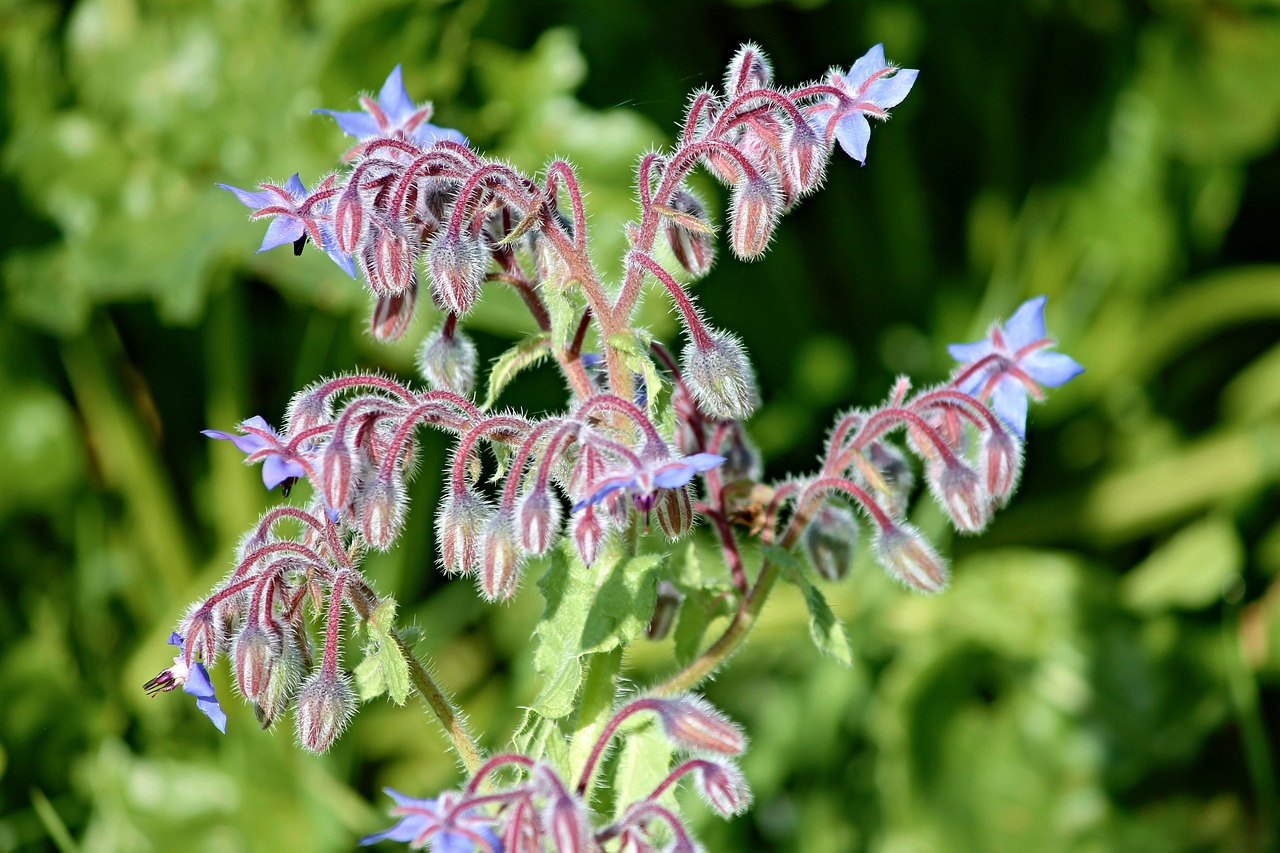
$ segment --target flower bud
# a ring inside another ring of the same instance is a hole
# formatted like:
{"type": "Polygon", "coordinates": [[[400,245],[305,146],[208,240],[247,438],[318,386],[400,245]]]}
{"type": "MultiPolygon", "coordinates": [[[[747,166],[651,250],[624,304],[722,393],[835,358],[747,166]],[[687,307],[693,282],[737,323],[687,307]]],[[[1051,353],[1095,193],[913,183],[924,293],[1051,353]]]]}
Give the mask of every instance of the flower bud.
{"type": "Polygon", "coordinates": [[[351,489],[353,463],[349,446],[341,436],[334,435],[325,447],[321,461],[325,500],[329,507],[340,510],[346,506],[351,489]]]}
{"type": "Polygon", "coordinates": [[[735,254],[743,260],[751,260],[763,254],[771,237],[779,215],[779,201],[777,188],[762,176],[749,176],[735,184],[731,198],[731,246],[735,254]]]}
{"type": "Polygon", "coordinates": [[[420,372],[432,389],[447,391],[469,398],[474,387],[477,361],[475,344],[455,327],[449,335],[444,334],[447,324],[433,332],[424,340],[417,354],[417,365],[420,372]]]}
{"type": "Polygon", "coordinates": [[[303,655],[295,641],[286,633],[283,641],[281,653],[276,659],[266,682],[259,694],[253,701],[254,710],[258,721],[263,729],[270,728],[292,699],[304,671],[304,662],[303,655]]]}
{"type": "Polygon", "coordinates": [[[514,594],[518,585],[523,561],[523,557],[517,544],[513,521],[508,514],[499,511],[489,520],[482,537],[482,556],[478,576],[480,592],[489,601],[506,600],[514,594]]]}
{"type": "Polygon", "coordinates": [[[378,294],[370,319],[370,331],[374,338],[381,343],[394,342],[404,335],[413,317],[418,290],[417,277],[410,272],[409,281],[402,291],[392,294],[378,294]]]}
{"type": "Polygon", "coordinates": [[[678,747],[698,751],[707,751],[725,754],[739,754],[746,749],[746,737],[738,726],[700,697],[686,695],[672,699],[659,699],[656,709],[666,736],[678,747]]]}
{"type": "Polygon", "coordinates": [[[252,619],[244,624],[232,642],[232,657],[239,690],[244,697],[251,701],[257,701],[263,693],[272,674],[282,646],[279,634],[265,630],[258,620],[252,619]]]}
{"type": "Polygon", "coordinates": [[[768,57],[756,44],[748,42],[740,47],[730,62],[726,73],[725,90],[730,98],[740,94],[767,86],[771,79],[771,69],[768,57]]]}
{"type": "Polygon", "coordinates": [[[655,641],[663,640],[669,633],[674,624],[685,597],[674,584],[666,580],[659,580],[654,611],[646,629],[646,638],[655,641]]]}
{"type": "Polygon", "coordinates": [[[986,527],[991,517],[992,501],[977,473],[954,456],[946,460],[929,465],[927,476],[930,491],[951,518],[958,530],[967,533],[977,533],[986,527]]]}
{"type": "Polygon", "coordinates": [[[212,664],[226,643],[226,621],[218,617],[214,607],[207,606],[203,603],[195,603],[189,607],[187,614],[180,623],[177,633],[185,638],[184,648],[191,661],[201,660],[208,664],[212,664]]]}
{"type": "Polygon", "coordinates": [[[1011,431],[1002,427],[990,430],[983,436],[981,456],[985,463],[985,485],[995,506],[1000,507],[1007,503],[1016,489],[1021,471],[1023,457],[1022,443],[1011,431]]]}
{"type": "Polygon", "coordinates": [[[656,500],[655,507],[658,522],[665,535],[673,542],[686,535],[692,527],[694,516],[692,503],[686,487],[662,490],[656,500]]]}
{"type": "Polygon", "coordinates": [[[489,259],[487,253],[478,240],[463,236],[452,238],[443,230],[429,246],[427,262],[433,283],[435,296],[444,307],[460,316],[468,312],[476,300],[480,287],[484,280],[489,259]]]}
{"type": "Polygon", "coordinates": [[[558,853],[587,853],[591,848],[589,842],[589,825],[584,808],[580,801],[568,794],[562,792],[553,795],[545,808],[542,821],[550,844],[550,848],[558,853]]]}
{"type": "Polygon", "coordinates": [[[803,549],[810,563],[818,574],[828,581],[837,581],[847,576],[853,560],[858,534],[858,526],[853,512],[847,507],[828,502],[822,504],[814,514],[802,537],[803,549]]]}
{"type": "Polygon", "coordinates": [[[890,504],[889,508],[890,514],[896,517],[904,513],[914,482],[914,475],[911,467],[904,454],[894,445],[878,441],[871,444],[868,450],[868,457],[879,473],[889,491],[886,496],[890,504]]]}
{"type": "Polygon", "coordinates": [[[345,727],[356,710],[355,697],[344,672],[327,678],[322,668],[309,677],[299,693],[296,705],[296,727],[300,744],[309,751],[320,753],[326,752],[345,727]]]}
{"type": "Polygon", "coordinates": [[[664,217],[664,232],[673,254],[682,267],[694,278],[699,278],[709,272],[714,261],[715,249],[712,230],[703,203],[689,191],[681,189],[674,193],[671,202],[671,207],[680,218],[664,217]]]}
{"type": "Polygon", "coordinates": [[[407,289],[413,276],[413,265],[418,252],[407,236],[397,230],[378,228],[367,258],[369,283],[377,295],[397,295],[407,289]]]}
{"type": "Polygon", "coordinates": [[[360,199],[357,182],[351,181],[339,196],[334,213],[334,221],[337,244],[342,253],[349,254],[353,253],[359,245],[363,226],[363,208],[360,199]]]}
{"type": "Polygon", "coordinates": [[[741,814],[750,806],[751,800],[750,790],[740,770],[727,762],[706,759],[699,764],[696,779],[698,792],[709,805],[722,816],[729,817],[741,814]]]}
{"type": "Polygon", "coordinates": [[[886,528],[878,527],[874,543],[875,558],[891,577],[919,591],[930,594],[939,592],[947,585],[949,573],[946,562],[940,558],[924,538],[920,531],[910,524],[904,522],[886,528]]]}
{"type": "Polygon", "coordinates": [[[785,146],[788,169],[799,195],[803,195],[812,192],[821,184],[828,158],[828,147],[810,125],[804,123],[796,126],[790,131],[785,146]]]}
{"type": "Polygon", "coordinates": [[[530,490],[521,500],[517,508],[521,548],[530,554],[539,556],[546,553],[559,532],[561,509],[560,503],[550,495],[548,488],[530,490]]]}
{"type": "Polygon", "coordinates": [[[574,515],[570,529],[580,558],[584,565],[591,566],[597,558],[606,532],[596,515],[594,506],[588,506],[582,511],[574,515]]]}
{"type": "Polygon", "coordinates": [[[757,404],[758,396],[754,372],[741,342],[729,333],[712,332],[710,345],[703,350],[695,344],[686,347],[683,360],[683,372],[685,380],[701,409],[711,417],[724,420],[743,420],[750,416],[757,404]]]}
{"type": "Polygon", "coordinates": [[[763,476],[763,464],[759,451],[751,441],[740,424],[734,424],[726,441],[722,442],[719,451],[726,459],[719,471],[722,482],[729,483],[744,480],[757,483],[763,476]]]}
{"type": "Polygon", "coordinates": [[[441,563],[447,573],[467,574],[479,567],[481,554],[480,539],[493,513],[493,509],[483,497],[475,492],[468,489],[458,493],[450,492],[442,501],[436,521],[441,563]]]}
{"type": "Polygon", "coordinates": [[[286,435],[296,435],[322,425],[331,423],[333,419],[331,406],[315,384],[296,392],[289,405],[286,420],[287,426],[286,435]]]}
{"type": "Polygon", "coordinates": [[[398,478],[385,479],[377,477],[366,485],[358,503],[357,512],[362,537],[369,546],[378,550],[387,550],[392,546],[402,527],[407,502],[403,485],[398,478]]]}

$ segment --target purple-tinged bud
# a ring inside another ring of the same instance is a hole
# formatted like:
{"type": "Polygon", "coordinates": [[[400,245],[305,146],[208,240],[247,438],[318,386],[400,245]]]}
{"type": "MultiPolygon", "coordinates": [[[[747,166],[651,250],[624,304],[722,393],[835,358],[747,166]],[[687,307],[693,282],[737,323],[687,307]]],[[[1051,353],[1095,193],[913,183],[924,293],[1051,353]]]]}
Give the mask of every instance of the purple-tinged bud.
{"type": "Polygon", "coordinates": [[[296,642],[286,634],[281,653],[276,659],[266,683],[253,703],[255,714],[259,723],[263,729],[270,728],[290,703],[299,684],[305,668],[304,657],[296,642]]]}
{"type": "Polygon", "coordinates": [[[877,470],[888,489],[889,509],[890,514],[896,517],[904,513],[914,482],[913,471],[905,455],[894,445],[878,441],[871,444],[868,450],[868,457],[877,470]]]}
{"type": "Polygon", "coordinates": [[[877,561],[891,577],[921,592],[932,594],[943,590],[948,582],[949,572],[946,562],[938,555],[916,527],[904,522],[888,528],[878,527],[874,543],[874,550],[877,561]]]}
{"type": "Polygon", "coordinates": [[[185,638],[184,648],[192,661],[201,660],[207,665],[211,665],[226,644],[226,622],[219,618],[214,608],[201,603],[195,603],[189,607],[187,614],[180,623],[178,633],[185,638]]]}
{"type": "Polygon", "coordinates": [[[677,541],[688,533],[693,526],[694,514],[691,500],[687,488],[680,487],[672,489],[665,489],[660,492],[654,507],[658,523],[665,535],[672,541],[677,541]]]}
{"type": "Polygon", "coordinates": [[[397,478],[385,479],[377,477],[365,485],[358,502],[357,513],[362,538],[372,548],[383,551],[389,550],[398,536],[403,524],[407,500],[402,482],[397,478]]]}
{"type": "Polygon", "coordinates": [[[828,581],[838,581],[847,576],[853,561],[858,535],[858,526],[853,512],[847,507],[827,502],[822,504],[812,517],[802,537],[803,549],[810,563],[818,574],[828,581]]]}
{"type": "Polygon", "coordinates": [[[829,148],[822,138],[806,123],[795,126],[790,132],[786,142],[786,152],[788,169],[799,195],[811,193],[821,184],[828,160],[829,148]]]}
{"type": "Polygon", "coordinates": [[[241,627],[232,642],[232,657],[239,690],[246,699],[256,702],[263,694],[272,675],[275,664],[280,655],[282,644],[279,634],[267,631],[257,620],[250,620],[241,627]]]}
{"type": "Polygon", "coordinates": [[[378,295],[370,318],[370,331],[374,338],[381,343],[391,343],[403,336],[413,318],[418,291],[417,276],[411,273],[406,287],[399,293],[378,295]]]}
{"type": "Polygon", "coordinates": [[[514,594],[518,586],[524,557],[518,546],[513,520],[506,513],[498,512],[489,520],[482,537],[482,556],[478,576],[479,587],[482,594],[489,601],[506,600],[514,594]]]}
{"type": "Polygon", "coordinates": [[[767,56],[758,45],[748,42],[740,47],[728,66],[725,83],[725,90],[730,98],[740,94],[767,86],[771,79],[771,66],[767,56]]]}
{"type": "Polygon", "coordinates": [[[334,223],[338,248],[345,254],[352,254],[359,244],[362,234],[364,215],[357,184],[352,180],[338,197],[334,215],[334,223]]]}
{"type": "Polygon", "coordinates": [[[329,507],[340,510],[346,506],[351,490],[353,461],[350,449],[343,437],[335,435],[326,445],[322,455],[322,471],[325,500],[329,507]]]}
{"type": "Polygon", "coordinates": [[[395,230],[379,227],[370,249],[369,266],[366,272],[370,279],[369,283],[377,295],[397,295],[407,289],[413,277],[413,265],[418,252],[407,236],[395,230]]]}
{"type": "Polygon", "coordinates": [[[455,327],[450,334],[445,335],[446,324],[426,337],[417,353],[417,365],[420,373],[432,389],[447,391],[469,398],[474,387],[477,362],[477,355],[474,343],[455,327]]]}
{"type": "Polygon", "coordinates": [[[597,560],[605,534],[605,529],[596,515],[594,506],[588,506],[582,511],[574,515],[571,522],[570,531],[583,564],[589,567],[597,560]]]}
{"type": "Polygon", "coordinates": [[[952,458],[928,466],[927,479],[931,493],[948,514],[959,531],[966,533],[977,533],[986,527],[991,517],[992,501],[977,472],[956,458],[952,458]]]}
{"type": "Polygon", "coordinates": [[[468,489],[459,493],[448,493],[442,502],[437,516],[436,523],[442,566],[447,573],[467,574],[477,569],[481,561],[480,541],[483,533],[494,512],[484,497],[468,489]]]}
{"type": "Polygon", "coordinates": [[[656,710],[666,735],[678,747],[695,751],[725,754],[741,754],[746,748],[746,737],[740,728],[702,698],[690,694],[671,699],[659,699],[656,710]]]}
{"type": "Polygon", "coordinates": [[[521,548],[531,555],[539,556],[546,553],[553,543],[560,530],[561,504],[551,496],[548,489],[532,489],[521,499],[517,508],[521,548]]]}
{"type": "Polygon", "coordinates": [[[664,232],[674,256],[684,269],[694,278],[701,278],[711,269],[715,258],[715,246],[712,229],[702,202],[692,192],[682,189],[675,192],[671,200],[671,216],[664,217],[664,232]]]}
{"type": "Polygon", "coordinates": [[[1016,489],[1021,471],[1023,458],[1022,443],[1010,430],[1001,428],[987,431],[982,440],[981,457],[984,461],[986,488],[995,506],[1000,507],[1006,505],[1016,489]]]}
{"type": "Polygon", "coordinates": [[[289,404],[286,420],[287,426],[286,435],[296,435],[322,425],[331,423],[333,419],[332,407],[325,396],[321,394],[318,385],[311,385],[296,393],[289,404]]]}
{"type": "Polygon", "coordinates": [[[771,237],[779,215],[780,207],[777,188],[765,178],[757,175],[748,177],[735,184],[731,198],[731,247],[735,254],[743,260],[751,260],[763,254],[771,237]]]}
{"type": "Polygon", "coordinates": [[[702,411],[714,418],[724,420],[743,420],[749,417],[757,405],[758,395],[754,371],[740,341],[729,333],[712,331],[710,343],[704,350],[693,343],[685,349],[683,359],[683,373],[685,381],[702,411]]]}
{"type": "Polygon", "coordinates": [[[309,751],[320,753],[327,751],[346,726],[356,709],[355,697],[345,673],[339,673],[334,677],[326,677],[322,668],[311,675],[299,692],[296,705],[296,728],[300,744],[309,751]]]}
{"type": "Polygon", "coordinates": [[[646,628],[646,637],[651,640],[656,641],[662,640],[670,633],[684,600],[685,596],[674,584],[667,580],[659,580],[654,611],[646,628]]]}
{"type": "Polygon", "coordinates": [[[451,239],[447,231],[442,231],[429,247],[427,260],[436,298],[447,309],[460,316],[466,314],[474,304],[485,276],[489,260],[487,253],[478,240],[463,236],[451,239]]]}
{"type": "Polygon", "coordinates": [[[550,848],[558,853],[584,853],[591,849],[589,842],[589,824],[582,803],[567,793],[557,793],[551,797],[544,809],[542,821],[546,835],[550,842],[550,848]]]}
{"type": "Polygon", "coordinates": [[[751,804],[751,794],[748,784],[738,768],[730,763],[705,758],[698,766],[696,784],[699,793],[708,804],[722,816],[731,817],[744,813],[751,804]]]}

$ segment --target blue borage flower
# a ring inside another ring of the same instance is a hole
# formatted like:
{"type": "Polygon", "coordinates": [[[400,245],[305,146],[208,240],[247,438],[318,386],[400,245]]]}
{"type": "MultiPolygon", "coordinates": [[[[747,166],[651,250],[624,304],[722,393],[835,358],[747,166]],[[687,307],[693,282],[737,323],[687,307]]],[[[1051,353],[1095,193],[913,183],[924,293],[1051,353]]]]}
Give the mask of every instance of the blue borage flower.
{"type": "Polygon", "coordinates": [[[725,462],[725,457],[708,453],[697,453],[682,459],[643,464],[634,470],[609,474],[594,482],[588,496],[574,504],[571,511],[578,512],[591,505],[597,504],[616,492],[625,491],[632,495],[638,509],[645,512],[652,508],[657,490],[680,488],[690,482],[695,474],[710,470],[725,462]]]}
{"type": "Polygon", "coordinates": [[[168,692],[180,686],[184,692],[195,697],[198,710],[207,716],[219,731],[225,734],[227,718],[217,699],[206,669],[201,662],[187,663],[185,657],[185,640],[179,633],[172,632],[168,641],[170,645],[178,647],[178,655],[173,658],[173,665],[146,683],[143,688],[153,697],[161,692],[168,692]]]}
{"type": "Polygon", "coordinates": [[[972,343],[948,345],[948,352],[964,365],[958,372],[960,390],[988,401],[996,415],[1020,436],[1024,438],[1029,394],[1040,400],[1044,397],[1040,386],[1059,387],[1080,374],[1085,369],[1067,354],[1046,351],[1057,343],[1047,336],[1044,320],[1045,295],[1025,301],[1004,325],[993,324],[986,339],[972,343]]]}
{"type": "Polygon", "coordinates": [[[307,473],[298,454],[289,454],[285,440],[260,416],[254,416],[239,424],[240,435],[217,430],[203,430],[202,434],[213,439],[230,441],[242,452],[246,454],[246,463],[263,462],[262,479],[268,491],[287,481],[303,478],[307,473]]]}
{"type": "Polygon", "coordinates": [[[325,178],[310,194],[296,173],[281,186],[268,183],[259,184],[259,191],[254,192],[219,183],[215,185],[234,194],[241,203],[253,210],[252,219],[273,217],[258,253],[287,244],[295,244],[295,253],[300,253],[305,238],[309,236],[344,272],[355,279],[355,270],[353,258],[339,249],[329,209],[332,203],[328,198],[311,204],[311,197],[321,192],[330,193],[334,177],[325,178]]]}
{"type": "Polygon", "coordinates": [[[919,73],[917,69],[899,69],[887,63],[882,44],[877,44],[853,64],[847,74],[831,73],[830,84],[844,93],[848,100],[831,97],[809,108],[810,124],[829,142],[833,135],[847,154],[864,165],[871,131],[867,115],[883,120],[888,118],[888,110],[902,102],[910,91],[919,73]]]}
{"type": "Polygon", "coordinates": [[[330,115],[335,119],[343,132],[360,140],[379,137],[391,137],[400,138],[427,147],[439,141],[448,141],[466,145],[467,138],[457,130],[439,127],[426,123],[432,113],[432,106],[429,102],[417,105],[410,99],[403,83],[401,66],[397,65],[388,76],[376,100],[366,96],[360,99],[363,112],[316,109],[313,113],[330,115]]]}
{"type": "Polygon", "coordinates": [[[397,802],[391,812],[393,816],[400,816],[400,820],[389,829],[360,838],[359,845],[366,846],[384,840],[407,842],[415,849],[429,843],[432,853],[474,853],[478,849],[487,853],[502,853],[504,846],[489,826],[471,817],[465,812],[455,817],[453,827],[445,828],[444,820],[451,807],[448,794],[436,799],[414,799],[389,788],[383,791],[397,802]]]}

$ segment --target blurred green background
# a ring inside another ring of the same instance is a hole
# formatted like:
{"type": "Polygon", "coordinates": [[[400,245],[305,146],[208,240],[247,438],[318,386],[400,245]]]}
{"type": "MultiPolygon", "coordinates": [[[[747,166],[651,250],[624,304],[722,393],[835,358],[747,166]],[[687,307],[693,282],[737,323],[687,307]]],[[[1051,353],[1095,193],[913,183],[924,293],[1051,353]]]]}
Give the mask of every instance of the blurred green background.
{"type": "MultiPolygon", "coordinates": [[[[329,756],[313,757],[294,746],[290,723],[264,734],[231,691],[225,663],[213,672],[231,719],[224,738],[180,696],[147,702],[140,685],[168,662],[164,640],[184,608],[226,571],[237,538],[270,499],[237,455],[197,434],[258,413],[278,422],[292,391],[319,375],[363,365],[412,376],[412,351],[433,320],[421,316],[400,346],[380,348],[366,335],[367,297],[318,252],[253,254],[262,232],[215,182],[245,186],[300,171],[308,184],[336,165],[347,140],[312,107],[350,109],[400,61],[411,96],[437,102],[437,120],[529,171],[562,154],[582,168],[601,264],[619,250],[637,153],[671,139],[689,89],[716,81],[740,41],[759,40],[785,84],[813,78],[882,41],[891,60],[923,71],[913,94],[873,136],[866,169],[837,156],[823,191],[785,220],[769,257],[751,265],[724,258],[697,293],[716,324],[740,331],[756,361],[767,402],[750,424],[774,475],[810,468],[835,411],[882,398],[897,372],[934,382],[948,372],[945,342],[974,339],[1028,296],[1047,293],[1049,329],[1088,372],[1033,411],[1023,489],[986,536],[950,542],[927,501],[916,518],[956,560],[953,589],[927,601],[902,592],[862,559],[845,582],[825,587],[854,640],[852,669],[821,659],[808,640],[801,596],[781,588],[753,639],[707,690],[753,737],[744,767],[758,798],[751,814],[727,824],[689,806],[709,850],[848,851],[1254,851],[1276,847],[1280,680],[1280,4],[1258,0],[798,0],[794,2],[258,0],[0,0],[0,273],[0,851],[341,851],[386,822],[382,784],[425,796],[458,779],[438,729],[419,708],[369,704],[329,756]]],[[[491,748],[500,748],[538,689],[526,646],[542,602],[530,582],[512,607],[483,607],[470,583],[445,583],[435,570],[430,521],[446,445],[427,438],[404,548],[367,563],[380,589],[390,594],[491,748]]],[[[490,293],[470,326],[488,358],[528,328],[516,304],[490,293]]],[[[560,382],[543,367],[505,397],[535,410],[559,405],[560,382]]],[[[670,672],[671,645],[642,642],[629,656],[629,674],[640,684],[670,672]]],[[[645,321],[670,336],[668,309],[655,299],[645,321]]]]}

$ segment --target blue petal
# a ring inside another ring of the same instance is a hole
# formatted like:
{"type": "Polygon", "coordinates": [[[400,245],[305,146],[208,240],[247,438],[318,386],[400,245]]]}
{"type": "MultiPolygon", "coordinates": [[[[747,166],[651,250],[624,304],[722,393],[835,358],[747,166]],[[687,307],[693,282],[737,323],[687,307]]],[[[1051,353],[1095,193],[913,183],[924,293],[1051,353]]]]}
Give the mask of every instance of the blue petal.
{"type": "Polygon", "coordinates": [[[302,220],[292,216],[284,215],[277,215],[270,224],[264,236],[262,243],[257,252],[261,253],[279,246],[294,243],[305,234],[306,229],[302,220]]]}
{"type": "Polygon", "coordinates": [[[994,352],[994,346],[988,338],[974,343],[953,344],[947,345],[948,352],[956,361],[967,364],[975,362],[994,352]]]}
{"type": "Polygon", "coordinates": [[[878,79],[869,86],[864,98],[882,109],[887,110],[898,105],[909,93],[918,75],[918,70],[912,69],[900,69],[891,76],[878,79]]]}
{"type": "Polygon", "coordinates": [[[680,462],[668,463],[657,469],[653,477],[653,484],[659,488],[672,489],[684,486],[691,480],[696,472],[693,466],[680,462]]]}
{"type": "Polygon", "coordinates": [[[176,632],[171,632],[168,642],[169,645],[176,646],[181,650],[184,648],[184,638],[176,632]]]}
{"type": "Polygon", "coordinates": [[[356,278],[354,261],[351,255],[343,252],[339,249],[335,231],[331,222],[322,222],[319,227],[323,244],[322,249],[328,257],[352,278],[356,278]]]}
{"type": "Polygon", "coordinates": [[[1083,367],[1068,355],[1044,350],[1037,350],[1020,361],[1020,365],[1025,372],[1040,385],[1050,387],[1059,387],[1084,371],[1083,367]]]}
{"type": "Polygon", "coordinates": [[[402,817],[395,825],[384,831],[362,837],[358,843],[362,846],[367,846],[382,840],[390,840],[400,842],[411,842],[427,828],[427,818],[419,814],[410,814],[402,817]]]}
{"type": "Polygon", "coordinates": [[[218,702],[206,669],[201,663],[194,663],[190,668],[187,678],[183,686],[184,692],[195,697],[198,709],[208,717],[219,731],[225,734],[227,718],[225,713],[218,702]]]}
{"type": "MultiPolygon", "coordinates": [[[[478,846],[466,835],[459,833],[442,832],[431,837],[430,844],[431,853],[474,853],[478,846]]],[[[500,845],[496,850],[501,850],[500,845]]]]}
{"type": "Polygon", "coordinates": [[[572,508],[571,512],[577,512],[590,505],[600,502],[613,493],[623,489],[636,487],[637,481],[634,476],[616,476],[600,481],[600,485],[586,498],[576,503],[572,508]]]}
{"type": "Polygon", "coordinates": [[[1007,344],[1011,350],[1015,350],[1046,337],[1044,317],[1045,296],[1038,296],[1024,302],[1003,326],[1007,344]]]}
{"type": "Polygon", "coordinates": [[[1027,391],[1022,383],[1012,378],[1006,378],[997,382],[990,401],[991,407],[998,417],[1021,438],[1025,438],[1025,425],[1028,407],[1027,391]]]}
{"type": "Polygon", "coordinates": [[[398,127],[408,120],[417,109],[409,97],[403,83],[401,65],[397,65],[388,76],[378,96],[378,103],[386,116],[392,129],[398,127]]]}
{"type": "Polygon", "coordinates": [[[234,446],[244,454],[249,455],[269,446],[266,440],[256,435],[237,435],[218,430],[203,430],[202,435],[218,440],[230,440],[234,446]]]}
{"type": "Polygon", "coordinates": [[[423,123],[412,134],[413,141],[423,147],[428,147],[440,141],[449,141],[465,146],[469,145],[467,137],[459,131],[423,123]]]}
{"type": "Polygon", "coordinates": [[[198,711],[199,710],[206,715],[222,735],[226,733],[227,717],[224,710],[221,708],[216,699],[211,699],[197,698],[196,702],[198,711]]]}
{"type": "Polygon", "coordinates": [[[884,54],[883,44],[876,44],[854,63],[847,76],[849,85],[855,90],[873,74],[886,67],[887,63],[884,54]]]}
{"type": "Polygon", "coordinates": [[[696,471],[703,472],[717,467],[726,461],[726,457],[710,453],[697,453],[684,458],[682,461],[687,464],[693,466],[696,471]]]}
{"type": "Polygon", "coordinates": [[[280,201],[279,197],[273,192],[267,191],[252,192],[220,183],[215,186],[233,193],[242,204],[255,210],[274,205],[280,201]]]}
{"type": "Polygon", "coordinates": [[[867,146],[870,136],[870,126],[864,115],[860,112],[855,111],[839,119],[837,124],[836,137],[845,153],[861,163],[865,164],[867,146]]]}
{"type": "Polygon", "coordinates": [[[268,490],[272,490],[289,478],[302,478],[306,476],[305,468],[295,461],[289,460],[279,455],[272,455],[265,458],[262,469],[262,477],[264,484],[268,490]]]}
{"type": "Polygon", "coordinates": [[[365,139],[382,135],[382,131],[375,120],[365,112],[336,111],[325,109],[315,109],[314,113],[331,115],[337,122],[341,130],[348,135],[361,139],[365,139]]]}
{"type": "Polygon", "coordinates": [[[255,415],[243,421],[238,425],[240,429],[244,430],[250,428],[266,432],[279,438],[279,435],[261,415],[255,415]]]}
{"type": "Polygon", "coordinates": [[[299,174],[295,172],[287,181],[284,188],[294,199],[300,201],[306,198],[307,192],[305,185],[301,182],[299,174]]]}

